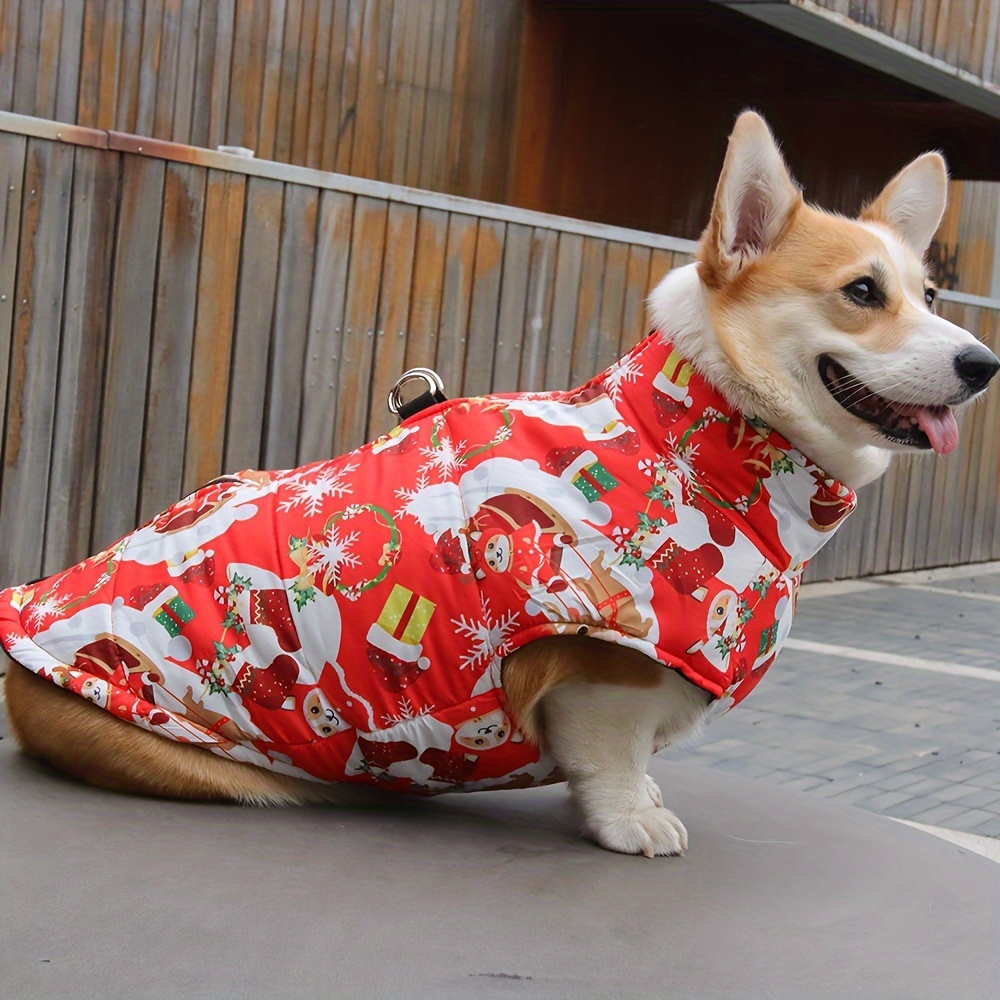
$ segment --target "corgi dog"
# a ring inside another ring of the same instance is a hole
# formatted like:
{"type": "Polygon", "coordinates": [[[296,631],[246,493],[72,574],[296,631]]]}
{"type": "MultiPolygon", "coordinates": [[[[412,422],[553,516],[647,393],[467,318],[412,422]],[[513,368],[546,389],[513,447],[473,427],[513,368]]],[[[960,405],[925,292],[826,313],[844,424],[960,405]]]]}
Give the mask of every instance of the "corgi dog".
{"type": "Polygon", "coordinates": [[[746,111],[737,119],[695,264],[672,271],[650,296],[653,333],[625,358],[578,390],[445,401],[349,456],[286,473],[245,473],[215,481],[72,572],[92,603],[66,597],[69,573],[0,594],[0,632],[12,657],[5,686],[12,729],[23,750],[94,785],[133,793],[275,805],[340,799],[346,785],[364,783],[400,791],[477,790],[566,780],[589,837],[612,851],[651,857],[682,854],[688,834],[645,769],[654,751],[695,734],[711,711],[737,703],[768,668],[788,631],[802,566],[854,505],[854,490],[884,474],[894,454],[953,451],[959,438],[955,412],[985,390],[1000,362],[976,337],[934,314],[935,291],[922,258],[946,208],[947,174],[942,156],[927,152],[901,170],[855,220],[804,203],[763,118],[746,111]],[[361,484],[370,463],[400,475],[384,503],[364,497],[361,484]],[[280,519],[312,504],[322,513],[300,530],[280,519]],[[226,560],[226,539],[243,534],[253,552],[226,560]],[[253,551],[252,525],[268,519],[264,545],[253,551]],[[217,630],[210,642],[196,631],[206,619],[217,630]]]}

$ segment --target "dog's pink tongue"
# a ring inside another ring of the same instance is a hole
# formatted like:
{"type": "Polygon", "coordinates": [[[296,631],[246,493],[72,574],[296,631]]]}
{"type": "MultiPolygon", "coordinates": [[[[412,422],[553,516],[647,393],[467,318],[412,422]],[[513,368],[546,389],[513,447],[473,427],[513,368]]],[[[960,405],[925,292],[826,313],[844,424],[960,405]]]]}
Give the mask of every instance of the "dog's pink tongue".
{"type": "Polygon", "coordinates": [[[949,454],[957,447],[959,436],[957,421],[950,407],[943,406],[939,407],[908,407],[899,411],[915,418],[921,430],[926,434],[934,451],[942,455],[949,454]]]}

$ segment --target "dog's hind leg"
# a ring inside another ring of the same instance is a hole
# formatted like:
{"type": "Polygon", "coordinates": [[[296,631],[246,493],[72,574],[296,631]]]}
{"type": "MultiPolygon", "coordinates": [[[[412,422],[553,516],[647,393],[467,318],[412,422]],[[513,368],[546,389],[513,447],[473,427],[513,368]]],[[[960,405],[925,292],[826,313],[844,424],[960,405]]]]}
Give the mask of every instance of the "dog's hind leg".
{"type": "Polygon", "coordinates": [[[328,800],[334,796],[332,787],[270,772],[256,766],[227,759],[199,747],[177,743],[115,718],[108,712],[38,676],[13,661],[7,661],[6,700],[12,731],[22,750],[64,772],[96,786],[118,791],[183,799],[235,801],[251,804],[276,805],[328,800]]]}

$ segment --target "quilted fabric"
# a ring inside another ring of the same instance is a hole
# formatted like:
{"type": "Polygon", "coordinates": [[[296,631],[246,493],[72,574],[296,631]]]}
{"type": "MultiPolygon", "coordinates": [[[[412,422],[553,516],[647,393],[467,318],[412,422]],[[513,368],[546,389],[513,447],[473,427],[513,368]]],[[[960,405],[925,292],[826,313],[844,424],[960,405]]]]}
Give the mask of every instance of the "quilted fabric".
{"type": "Polygon", "coordinates": [[[855,505],[854,493],[828,477],[766,425],[738,413],[678,355],[667,336],[654,332],[619,362],[577,390],[450,400],[418,414],[375,441],[341,457],[289,471],[246,471],[210,482],[102,552],[59,574],[0,593],[0,636],[10,655],[43,677],[154,733],[278,771],[323,781],[362,781],[411,792],[524,786],[559,778],[553,764],[522,738],[504,705],[499,673],[505,655],[542,635],[584,634],[636,648],[711,693],[723,710],[742,700],[766,671],[789,631],[801,570],[855,505]]]}

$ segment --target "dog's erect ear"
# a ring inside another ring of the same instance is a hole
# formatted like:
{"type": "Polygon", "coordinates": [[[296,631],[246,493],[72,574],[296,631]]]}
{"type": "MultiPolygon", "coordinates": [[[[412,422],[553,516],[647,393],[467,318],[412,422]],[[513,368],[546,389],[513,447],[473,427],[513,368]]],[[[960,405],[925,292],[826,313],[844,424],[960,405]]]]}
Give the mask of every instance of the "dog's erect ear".
{"type": "Polygon", "coordinates": [[[868,204],[859,217],[866,221],[882,222],[894,228],[917,254],[922,255],[928,246],[942,218],[947,200],[947,169],[945,161],[939,153],[931,152],[918,157],[897,173],[875,200],[868,204]]]}
{"type": "Polygon", "coordinates": [[[703,262],[702,275],[707,284],[714,287],[733,278],[745,264],[763,255],[781,239],[793,214],[802,201],[800,190],[792,179],[764,118],[751,111],[745,111],[738,118],[730,138],[722,173],[716,190],[711,219],[702,237],[699,258],[703,262]]]}

